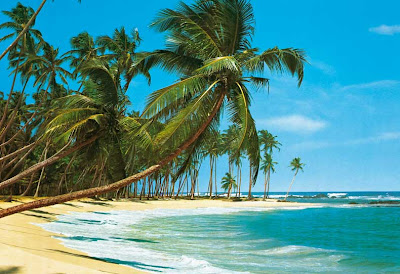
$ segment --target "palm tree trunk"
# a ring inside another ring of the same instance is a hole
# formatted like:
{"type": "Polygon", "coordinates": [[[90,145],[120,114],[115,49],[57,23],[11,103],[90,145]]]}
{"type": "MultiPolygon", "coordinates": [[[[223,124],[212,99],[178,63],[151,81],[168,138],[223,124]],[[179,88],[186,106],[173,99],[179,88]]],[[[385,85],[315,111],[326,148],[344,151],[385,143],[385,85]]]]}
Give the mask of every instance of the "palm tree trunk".
{"type": "Polygon", "coordinates": [[[266,200],[266,194],[267,184],[268,182],[266,176],[267,176],[265,172],[264,174],[264,196],[263,200],[266,200]]]}
{"type": "Polygon", "coordinates": [[[298,170],[296,170],[296,171],[290,185],[286,195],[284,201],[286,201],[291,188],[296,176],[298,172],[298,170]]]}
{"type": "Polygon", "coordinates": [[[4,52],[0,55],[0,60],[16,45],[21,37],[27,32],[29,28],[35,20],[40,11],[46,2],[48,0],[43,0],[42,2],[36,11],[25,26],[24,28],[13,42],[10,46],[8,46],[4,52]]]}
{"type": "Polygon", "coordinates": [[[215,159],[214,164],[215,168],[214,169],[214,175],[215,191],[215,195],[216,199],[218,197],[217,188],[217,159],[215,159]]]}
{"type": "MultiPolygon", "coordinates": [[[[240,185],[237,185],[236,190],[236,197],[238,197],[238,194],[240,199],[240,185]]],[[[239,163],[237,166],[237,177],[239,180],[240,167],[239,163]]]]}
{"type": "Polygon", "coordinates": [[[268,170],[267,183],[267,193],[266,198],[270,197],[269,196],[270,183],[270,179],[271,169],[268,170]]]}
{"type": "MultiPolygon", "coordinates": [[[[219,111],[225,98],[225,93],[221,93],[221,94],[206,122],[199,128],[197,132],[175,151],[157,164],[150,167],[143,171],[111,184],[104,186],[92,188],[58,196],[39,200],[15,206],[0,210],[0,218],[7,216],[27,210],[63,203],[69,201],[93,196],[114,191],[118,189],[148,176],[159,170],[178,156],[183,151],[190,147],[207,128],[219,111]]],[[[74,151],[85,145],[92,139],[92,143],[95,139],[92,138],[81,144],[79,148],[76,146],[74,151]]]]}
{"type": "Polygon", "coordinates": [[[240,167],[239,172],[239,199],[241,196],[241,188],[242,176],[242,172],[240,167]]]}
{"type": "Polygon", "coordinates": [[[18,58],[16,67],[12,83],[10,91],[8,95],[8,99],[7,100],[4,108],[2,117],[0,123],[0,129],[2,128],[5,121],[7,115],[8,107],[10,101],[13,93],[16,80],[17,74],[18,74],[19,66],[22,55],[22,49],[21,51],[18,58]]]}
{"type": "Polygon", "coordinates": [[[251,196],[252,184],[252,174],[251,165],[249,170],[250,170],[249,186],[249,188],[248,199],[251,199],[252,195],[251,196]]]}
{"type": "MultiPolygon", "coordinates": [[[[17,168],[22,164],[25,163],[25,158],[32,152],[35,147],[36,146],[33,146],[18,160],[18,158],[16,158],[14,159],[4,166],[2,168],[6,169],[11,166],[14,162],[15,161],[19,160],[18,161],[4,178],[1,179],[7,179],[15,170],[17,168]]],[[[1,175],[1,171],[0,173],[1,175]]]]}
{"type": "Polygon", "coordinates": [[[0,158],[0,163],[19,154],[20,153],[24,152],[25,150],[29,149],[33,146],[35,147],[39,144],[36,140],[36,142],[32,143],[21,148],[0,158]]]}
{"type": "Polygon", "coordinates": [[[176,193],[175,199],[177,199],[179,195],[179,192],[180,194],[182,188],[184,188],[184,186],[187,180],[187,175],[186,173],[184,180],[182,181],[181,182],[178,188],[177,195],[176,193]]]}
{"type": "Polygon", "coordinates": [[[212,196],[212,190],[213,184],[212,180],[213,176],[213,158],[210,154],[210,172],[209,187],[209,193],[210,197],[209,197],[211,200],[212,196]]]}
{"type": "Polygon", "coordinates": [[[0,148],[9,144],[17,137],[18,137],[19,134],[26,128],[36,115],[38,113],[35,113],[37,112],[33,113],[29,120],[14,134],[11,138],[1,144],[0,143],[0,148]]]}
{"type": "MultiPolygon", "coordinates": [[[[36,190],[34,196],[34,198],[37,198],[39,194],[39,190],[41,181],[42,181],[45,169],[45,167],[43,167],[40,174],[36,190]]],[[[46,160],[47,156],[48,148],[50,143],[48,141],[44,150],[44,160],[46,160]]]]}
{"type": "Polygon", "coordinates": [[[24,84],[21,94],[17,104],[13,110],[11,117],[8,121],[6,125],[2,130],[0,134],[0,141],[1,139],[3,143],[8,131],[11,127],[14,122],[14,121],[17,116],[18,110],[20,106],[22,99],[24,95],[27,84],[29,80],[30,79],[27,79],[24,84]]]}
{"type": "MultiPolygon", "coordinates": [[[[66,180],[67,174],[69,169],[73,162],[75,158],[76,154],[70,159],[70,160],[66,167],[62,176],[59,183],[57,190],[58,195],[60,194],[62,186],[63,181],[66,180]]],[[[102,172],[102,167],[101,170],[102,172]]],[[[101,175],[101,172],[100,173],[101,175]]]]}
{"type": "Polygon", "coordinates": [[[30,180],[27,187],[23,193],[21,195],[22,197],[27,195],[29,193],[29,189],[30,190],[33,183],[34,175],[35,175],[34,172],[31,176],[30,180]]]}
{"type": "Polygon", "coordinates": [[[22,179],[30,174],[43,168],[54,163],[60,159],[67,156],[85,146],[89,144],[94,142],[98,137],[99,136],[94,136],[89,139],[81,143],[70,148],[70,149],[63,152],[56,153],[56,154],[49,158],[32,166],[31,167],[15,176],[0,183],[0,189],[4,189],[3,188],[18,182],[21,178],[22,179]]]}

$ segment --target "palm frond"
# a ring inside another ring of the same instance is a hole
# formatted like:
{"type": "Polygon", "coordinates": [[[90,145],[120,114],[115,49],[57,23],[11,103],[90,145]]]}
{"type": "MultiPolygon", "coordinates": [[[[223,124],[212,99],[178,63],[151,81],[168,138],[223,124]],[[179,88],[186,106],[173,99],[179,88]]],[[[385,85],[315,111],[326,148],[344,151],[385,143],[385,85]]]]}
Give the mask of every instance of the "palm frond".
{"type": "Polygon", "coordinates": [[[149,118],[153,117],[161,110],[172,103],[191,94],[191,96],[198,93],[202,91],[206,85],[206,81],[202,75],[196,75],[191,77],[184,79],[174,84],[156,91],[149,95],[147,102],[146,107],[141,116],[149,118]]]}

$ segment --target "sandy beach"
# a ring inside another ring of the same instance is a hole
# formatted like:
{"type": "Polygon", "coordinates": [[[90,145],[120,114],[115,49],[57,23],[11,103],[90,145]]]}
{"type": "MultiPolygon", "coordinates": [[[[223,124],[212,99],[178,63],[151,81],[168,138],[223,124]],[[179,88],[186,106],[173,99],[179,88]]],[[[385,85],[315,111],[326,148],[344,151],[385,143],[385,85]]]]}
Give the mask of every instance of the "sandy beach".
{"type": "MultiPolygon", "coordinates": [[[[87,199],[25,212],[0,219],[0,273],[99,273],[103,272],[112,273],[145,273],[132,268],[99,260],[79,251],[62,246],[61,241],[52,236],[60,236],[43,229],[33,224],[53,221],[57,219],[57,215],[75,212],[107,211],[114,210],[128,210],[133,211],[166,208],[174,209],[181,208],[228,207],[296,207],[309,205],[302,203],[280,203],[275,200],[261,201],[252,201],[232,202],[224,200],[214,200],[202,199],[193,201],[189,200],[125,201],[113,201],[101,202],[87,199]]],[[[0,203],[0,208],[4,208],[21,203],[16,201],[11,203],[0,203]]],[[[30,201],[26,197],[23,202],[30,201]]]]}

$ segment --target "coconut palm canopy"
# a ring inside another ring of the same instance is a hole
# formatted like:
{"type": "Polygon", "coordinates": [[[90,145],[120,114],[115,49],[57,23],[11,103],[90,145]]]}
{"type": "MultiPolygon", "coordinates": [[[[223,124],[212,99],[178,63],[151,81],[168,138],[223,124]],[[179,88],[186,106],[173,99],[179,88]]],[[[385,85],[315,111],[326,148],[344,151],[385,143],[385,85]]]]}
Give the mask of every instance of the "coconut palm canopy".
{"type": "MultiPolygon", "coordinates": [[[[264,76],[265,69],[280,73],[287,71],[293,75],[297,75],[299,86],[303,79],[303,69],[305,61],[305,56],[302,50],[292,48],[280,49],[275,47],[270,49],[260,50],[254,47],[251,43],[254,32],[254,18],[251,2],[242,0],[232,1],[198,1],[191,6],[181,2],[177,9],[166,9],[161,11],[154,21],[151,26],[157,30],[166,33],[166,49],[153,52],[146,55],[144,61],[155,65],[159,65],[166,70],[179,73],[182,79],[175,84],[152,93],[149,97],[147,105],[142,115],[147,118],[167,122],[165,129],[158,134],[155,140],[158,146],[164,146],[168,143],[169,149],[173,150],[195,133],[201,124],[205,124],[219,100],[223,100],[223,108],[227,110],[230,122],[238,128],[238,133],[231,148],[236,155],[245,152],[249,157],[254,181],[257,177],[260,157],[256,127],[249,108],[251,104],[251,88],[267,88],[270,81],[264,76]]],[[[217,127],[221,112],[218,112],[210,128],[217,127]]]]}
{"type": "Polygon", "coordinates": [[[292,170],[292,171],[296,171],[296,174],[299,170],[304,171],[303,169],[305,165],[304,163],[301,163],[301,159],[298,157],[295,158],[291,161],[290,166],[292,170]]]}

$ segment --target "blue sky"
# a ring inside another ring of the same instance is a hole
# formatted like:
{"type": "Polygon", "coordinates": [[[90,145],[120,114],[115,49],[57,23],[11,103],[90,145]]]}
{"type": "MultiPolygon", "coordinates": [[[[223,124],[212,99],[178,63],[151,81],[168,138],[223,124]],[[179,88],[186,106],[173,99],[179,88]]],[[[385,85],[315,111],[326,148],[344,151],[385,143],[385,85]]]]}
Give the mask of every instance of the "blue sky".
{"type": "MultiPolygon", "coordinates": [[[[310,64],[306,67],[304,84],[297,89],[295,80],[286,75],[266,74],[270,79],[270,92],[254,92],[252,110],[258,129],[267,129],[277,136],[283,147],[274,156],[278,164],[276,174],[272,175],[271,191],[286,191],[293,174],[287,166],[294,157],[301,157],[306,164],[305,172],[299,174],[293,187],[293,191],[399,190],[400,172],[400,78],[397,66],[400,62],[400,20],[398,14],[400,3],[394,0],[372,1],[361,0],[347,1],[296,0],[278,1],[268,1],[252,0],[256,22],[256,29],[253,45],[262,49],[277,46],[281,48],[290,47],[303,48],[307,53],[310,64]]],[[[45,5],[37,20],[36,28],[40,30],[46,40],[64,52],[69,49],[69,39],[80,32],[87,31],[95,37],[106,34],[111,35],[115,28],[124,26],[128,29],[138,28],[143,41],[139,50],[147,51],[163,47],[165,38],[147,27],[160,8],[174,8],[179,1],[128,1],[82,0],[81,4],[73,0],[66,1],[56,0],[45,5]]],[[[145,79],[137,77],[129,92],[134,109],[142,109],[147,95],[152,91],[173,82],[177,77],[156,69],[152,71],[153,84],[147,87],[145,79]]],[[[0,91],[7,92],[11,84],[6,60],[0,60],[0,91]]],[[[204,161],[200,175],[204,191],[208,180],[208,161],[204,161]]],[[[227,171],[226,159],[220,159],[218,167],[219,178],[227,171]]],[[[1,1],[0,10],[10,10],[18,1],[1,1]]],[[[23,4],[38,8],[40,0],[20,0],[23,4]]],[[[244,163],[243,173],[244,185],[247,190],[248,172],[247,163],[244,163]]],[[[261,192],[263,176],[260,177],[254,190],[261,192]]],[[[9,43],[0,43],[0,50],[4,49],[9,43]]],[[[0,14],[0,23],[7,19],[0,14]]],[[[0,35],[5,35],[7,31],[1,31],[0,35]]]]}

